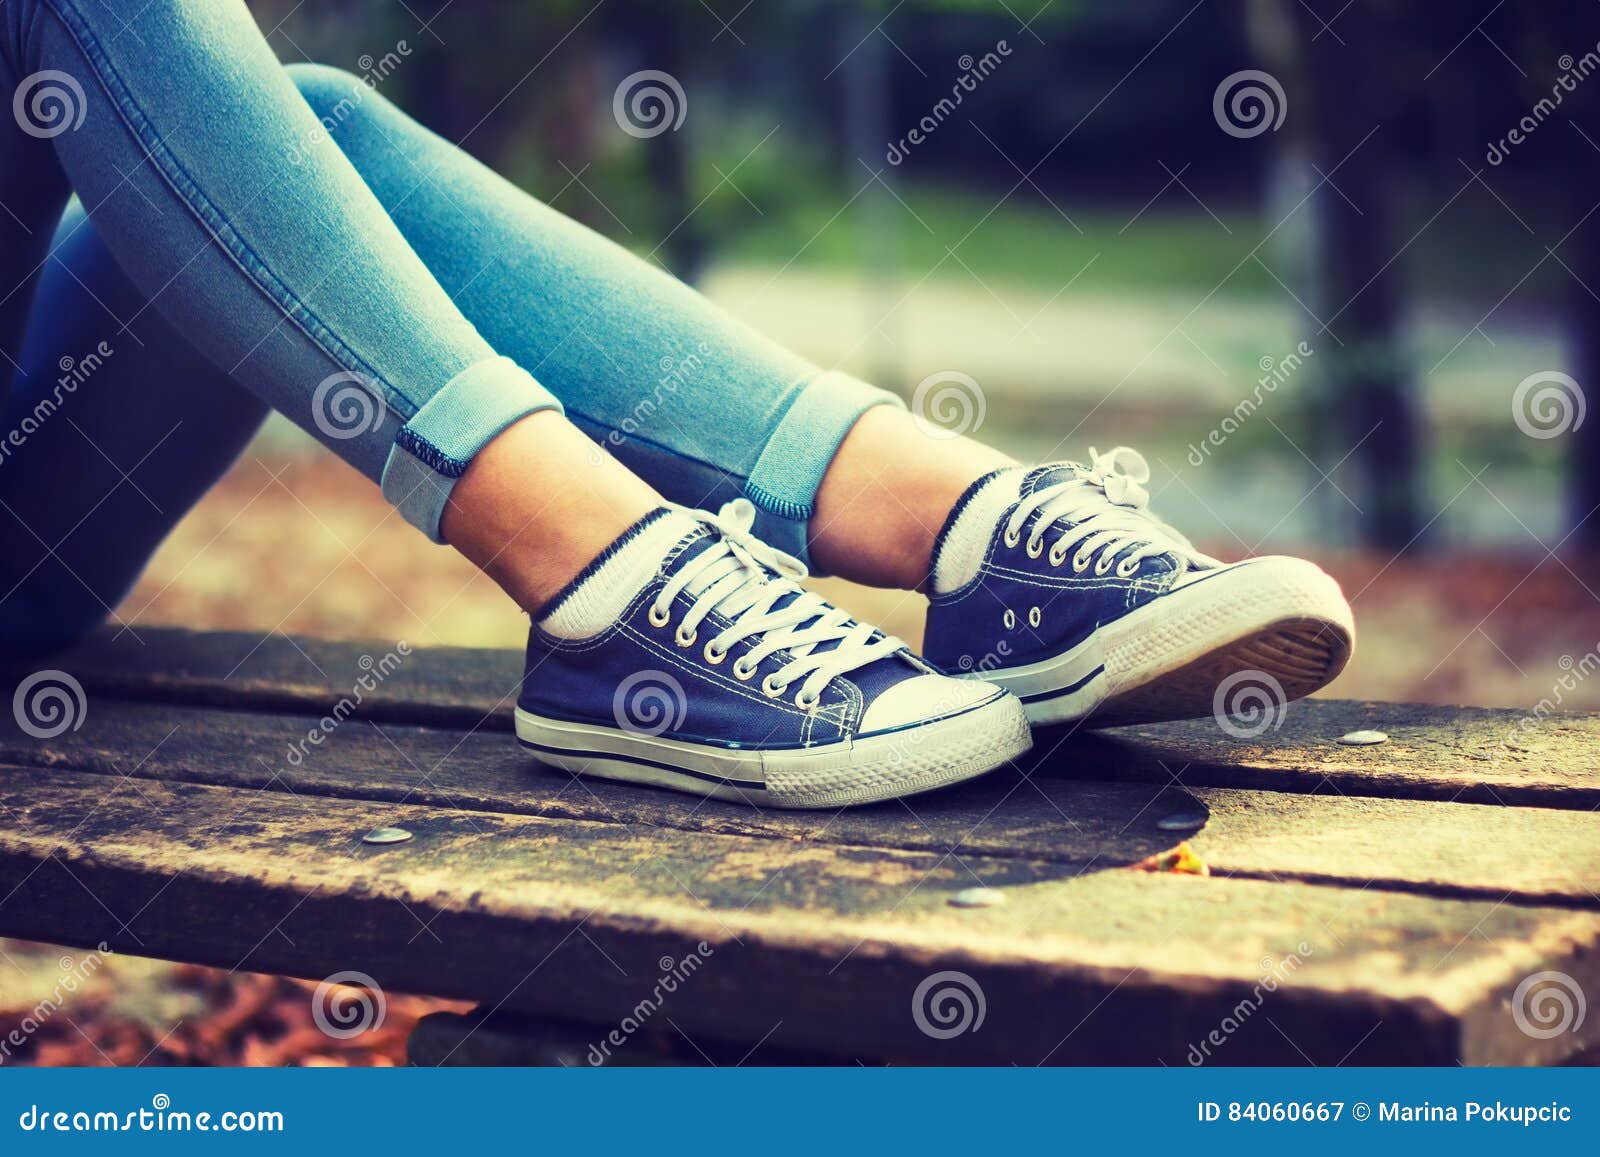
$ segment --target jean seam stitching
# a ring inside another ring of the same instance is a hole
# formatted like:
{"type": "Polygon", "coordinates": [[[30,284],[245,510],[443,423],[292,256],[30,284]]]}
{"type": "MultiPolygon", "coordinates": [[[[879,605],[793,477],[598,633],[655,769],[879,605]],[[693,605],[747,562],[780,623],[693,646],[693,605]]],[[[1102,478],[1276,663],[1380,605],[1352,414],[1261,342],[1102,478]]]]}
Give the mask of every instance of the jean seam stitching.
{"type": "Polygon", "coordinates": [[[775,515],[795,521],[808,520],[814,512],[814,504],[804,504],[778,497],[751,480],[746,482],[743,488],[746,496],[759,507],[775,515]]]}
{"type": "Polygon", "coordinates": [[[70,0],[48,0],[53,9],[90,64],[124,128],[145,148],[156,169],[177,197],[256,288],[268,297],[303,334],[329,359],[341,368],[359,370],[379,385],[409,420],[420,407],[344,343],[309,306],[298,298],[238,232],[226,215],[214,205],[162,139],[146,132],[150,121],[122,80],[82,14],[70,0]]]}
{"type": "Polygon", "coordinates": [[[468,462],[450,455],[407,425],[398,430],[395,439],[395,446],[406,451],[437,473],[452,479],[461,478],[468,466],[468,462]]]}

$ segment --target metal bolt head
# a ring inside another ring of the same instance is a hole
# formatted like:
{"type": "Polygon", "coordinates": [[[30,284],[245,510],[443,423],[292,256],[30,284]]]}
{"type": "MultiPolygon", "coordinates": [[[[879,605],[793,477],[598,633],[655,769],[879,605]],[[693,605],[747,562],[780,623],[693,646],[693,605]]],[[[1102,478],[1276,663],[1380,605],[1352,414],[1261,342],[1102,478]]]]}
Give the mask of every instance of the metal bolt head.
{"type": "Polygon", "coordinates": [[[371,845],[387,845],[407,842],[413,838],[413,834],[405,829],[393,827],[380,827],[371,830],[362,836],[362,842],[371,845]]]}
{"type": "Polygon", "coordinates": [[[1164,817],[1156,822],[1159,830],[1172,832],[1197,830],[1205,826],[1208,821],[1209,816],[1196,813],[1177,813],[1164,817]]]}
{"type": "Polygon", "coordinates": [[[1386,742],[1389,738],[1386,733],[1374,730],[1358,730],[1346,734],[1337,739],[1340,744],[1350,746],[1368,746],[1380,744],[1386,742]]]}
{"type": "Polygon", "coordinates": [[[959,908],[981,908],[990,907],[1005,903],[1006,898],[1003,892],[996,889],[984,887],[972,887],[960,891],[949,897],[948,902],[951,906],[959,908]]]}

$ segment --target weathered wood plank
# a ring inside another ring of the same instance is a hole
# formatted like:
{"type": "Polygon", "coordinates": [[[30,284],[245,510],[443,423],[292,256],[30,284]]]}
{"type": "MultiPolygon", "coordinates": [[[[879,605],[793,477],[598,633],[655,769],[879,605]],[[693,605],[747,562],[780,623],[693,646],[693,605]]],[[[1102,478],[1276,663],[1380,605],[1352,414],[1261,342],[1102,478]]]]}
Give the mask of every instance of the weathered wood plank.
{"type": "Polygon", "coordinates": [[[0,934],[26,933],[76,945],[105,940],[120,950],[311,977],[355,967],[395,990],[421,990],[606,1024],[661,1015],[685,1031],[871,1059],[898,1058],[935,1062],[1186,1063],[1203,1044],[1216,1063],[1524,1063],[1556,1060],[1589,1044],[1597,1025],[1542,1041],[1521,1032],[1504,1002],[1527,975],[1557,968],[1591,991],[1600,980],[1600,914],[1425,898],[1389,892],[1107,871],[1078,875],[1032,860],[822,846],[534,817],[395,806],[387,817],[417,832],[412,842],[380,850],[357,842],[371,815],[365,803],[134,779],[114,781],[56,769],[0,769],[0,934]],[[984,996],[982,1028],[939,1040],[918,1029],[911,1010],[917,987],[940,970],[960,970],[984,996]],[[1005,890],[1010,902],[980,911],[949,908],[948,893],[979,880],[1005,890]],[[666,996],[654,986],[693,953],[697,970],[666,996]]]}
{"type": "MultiPolygon", "coordinates": [[[[1367,703],[1314,699],[1290,704],[1279,727],[1250,742],[1231,738],[1210,719],[1076,734],[1044,732],[1025,767],[1049,774],[1187,786],[1220,786],[1593,810],[1600,805],[1600,714],[1562,715],[1539,719],[1518,711],[1367,703]],[[1389,732],[1392,741],[1370,749],[1340,746],[1337,737],[1360,728],[1389,732]]],[[[96,699],[101,696],[319,715],[351,695],[369,665],[395,649],[394,642],[338,643],[302,638],[155,629],[120,636],[105,632],[47,663],[72,672],[96,699]]],[[[364,693],[355,714],[373,720],[508,732],[521,669],[519,652],[433,647],[410,655],[372,691],[364,693]]],[[[45,662],[0,669],[12,684],[45,662]]]]}
{"type": "Polygon", "coordinates": [[[1578,713],[1539,717],[1512,710],[1312,699],[1289,703],[1279,727],[1255,740],[1233,740],[1210,719],[1110,729],[1091,736],[1041,732],[1032,758],[1051,766],[1092,766],[1097,777],[1144,780],[1160,775],[1184,784],[1263,788],[1276,791],[1313,792],[1593,810],[1600,805],[1600,714],[1578,713]],[[1367,747],[1341,745],[1338,737],[1359,730],[1381,730],[1390,736],[1388,743],[1367,747]]]}
{"type": "MultiPolygon", "coordinates": [[[[0,664],[0,673],[13,684],[39,667],[52,667],[71,672],[90,694],[149,701],[319,714],[348,696],[385,656],[399,652],[400,640],[345,642],[244,632],[200,632],[169,628],[143,628],[119,632],[108,627],[66,652],[28,663],[0,664]]],[[[405,655],[373,692],[363,691],[358,716],[439,726],[510,730],[523,667],[521,651],[437,647],[405,655]]]]}
{"type": "Polygon", "coordinates": [[[106,701],[96,702],[79,729],[45,741],[19,733],[13,721],[0,719],[0,760],[151,778],[367,800],[373,827],[395,802],[834,844],[1030,858],[1084,867],[1125,866],[1167,848],[1183,837],[1156,826],[1177,812],[1211,817],[1193,844],[1215,872],[1237,876],[1401,889],[1444,895],[1600,908],[1600,813],[1209,788],[1188,792],[1140,782],[1105,783],[1007,771],[955,788],[898,803],[827,813],[766,811],[596,780],[578,781],[539,766],[504,733],[470,733],[350,720],[334,728],[315,746],[301,742],[318,721],[303,717],[106,701]]]}

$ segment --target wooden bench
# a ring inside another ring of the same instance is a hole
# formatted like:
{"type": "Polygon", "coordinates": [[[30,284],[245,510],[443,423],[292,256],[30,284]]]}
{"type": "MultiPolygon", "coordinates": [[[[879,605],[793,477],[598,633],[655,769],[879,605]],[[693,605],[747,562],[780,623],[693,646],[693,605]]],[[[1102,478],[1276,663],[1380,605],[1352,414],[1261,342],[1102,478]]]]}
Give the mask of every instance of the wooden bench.
{"type": "Polygon", "coordinates": [[[375,681],[391,645],[148,630],[98,637],[68,654],[4,671],[7,692],[40,667],[69,671],[87,693],[78,729],[36,739],[6,713],[0,733],[0,935],[311,978],[360,969],[388,989],[478,1000],[483,1018],[435,1023],[413,1052],[420,1060],[484,1060],[483,1043],[516,1039],[504,1026],[550,1026],[560,1045],[505,1055],[573,1060],[625,1020],[692,1060],[758,1057],[950,1063],[1554,1063],[1585,1055],[1600,1038],[1600,1010],[1551,1035],[1526,980],[1546,972],[1600,1004],[1600,716],[1553,716],[1523,730],[1515,712],[1324,701],[1291,704],[1278,730],[1236,741],[1210,720],[1042,738],[1028,764],[943,793],[834,814],[766,812],[567,776],[536,766],[509,737],[521,655],[503,651],[421,650],[375,681]],[[919,1029],[913,998],[941,971],[981,993],[983,1021],[953,1035],[919,1029]],[[1188,838],[1210,877],[1130,868],[1188,838]],[[662,976],[693,956],[698,967],[669,994],[641,1010],[662,976]],[[999,891],[1003,904],[957,908],[951,897],[977,885],[999,891]],[[1371,727],[1392,737],[1376,747],[1341,746],[1338,737],[1371,727]],[[408,842],[373,846],[361,837],[379,826],[410,831],[408,842]],[[1199,832],[1168,831],[1184,813],[1208,818],[1199,832]]]}

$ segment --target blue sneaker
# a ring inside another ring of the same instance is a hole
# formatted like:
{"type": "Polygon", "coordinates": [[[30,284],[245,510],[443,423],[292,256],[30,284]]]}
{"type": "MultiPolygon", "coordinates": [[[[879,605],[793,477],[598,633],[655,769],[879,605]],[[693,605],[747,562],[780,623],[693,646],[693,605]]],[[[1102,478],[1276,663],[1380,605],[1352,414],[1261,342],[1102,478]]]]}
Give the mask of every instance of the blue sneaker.
{"type": "Polygon", "coordinates": [[[633,526],[568,586],[531,627],[516,733],[541,762],[572,772],[663,787],[761,806],[823,808],[887,800],[955,783],[991,771],[1028,750],[1032,741],[1020,703],[995,685],[940,675],[897,640],[861,623],[795,583],[807,573],[801,563],[751,536],[754,508],[741,498],[716,514],[662,508],[633,526]]]}
{"type": "Polygon", "coordinates": [[[1199,717],[1282,705],[1328,684],[1347,663],[1355,641],[1351,611],[1335,580],[1307,561],[1287,557],[1262,557],[1228,565],[1202,553],[1147,510],[1149,467],[1137,452],[1122,446],[1102,457],[1091,450],[1091,461],[1002,470],[977,481],[952,511],[935,545],[923,655],[942,671],[982,678],[1015,692],[1034,725],[1088,720],[1097,725],[1199,717]]]}

